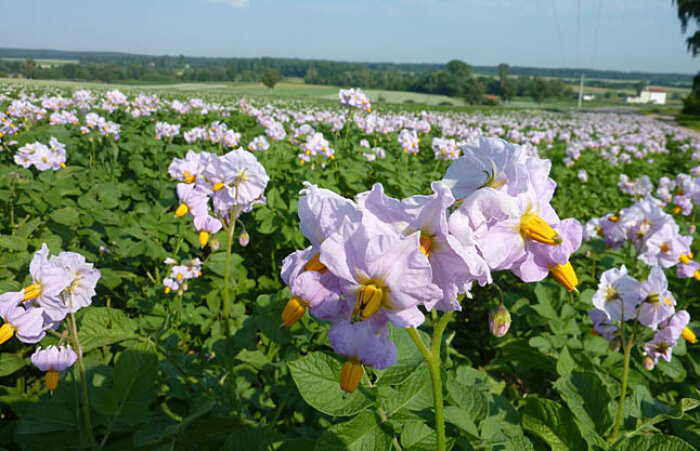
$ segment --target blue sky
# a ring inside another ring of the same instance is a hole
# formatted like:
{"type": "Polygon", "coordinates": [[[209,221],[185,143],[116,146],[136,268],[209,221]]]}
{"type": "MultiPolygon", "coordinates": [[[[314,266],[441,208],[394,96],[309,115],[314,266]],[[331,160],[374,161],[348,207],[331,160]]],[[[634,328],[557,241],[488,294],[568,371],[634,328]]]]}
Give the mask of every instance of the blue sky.
{"type": "Polygon", "coordinates": [[[693,59],[687,52],[675,9],[669,0],[125,0],[113,1],[91,0],[0,0],[0,9],[3,13],[0,47],[47,48],[65,50],[121,51],[135,53],[234,57],[255,57],[260,56],[314,58],[355,61],[442,62],[457,58],[474,65],[495,65],[502,62],[520,66],[563,67],[693,73],[700,69],[700,58],[693,59]]]}

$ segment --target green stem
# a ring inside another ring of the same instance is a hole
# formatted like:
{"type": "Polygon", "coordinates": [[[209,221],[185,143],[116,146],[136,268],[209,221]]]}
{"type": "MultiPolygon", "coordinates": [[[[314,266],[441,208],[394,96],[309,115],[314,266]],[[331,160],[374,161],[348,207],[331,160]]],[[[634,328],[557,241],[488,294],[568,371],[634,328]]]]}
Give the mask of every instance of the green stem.
{"type": "Polygon", "coordinates": [[[627,382],[628,378],[631,349],[633,342],[631,339],[628,345],[624,349],[624,362],[621,389],[621,393],[619,403],[617,416],[614,428],[611,436],[610,441],[614,442],[618,434],[622,422],[624,403],[626,395],[627,382]]]}
{"type": "MultiPolygon", "coordinates": [[[[82,349],[78,337],[75,314],[70,312],[70,318],[68,323],[71,330],[71,336],[74,350],[77,355],[77,363],[81,382],[83,415],[85,427],[92,450],[97,450],[97,445],[93,433],[91,424],[88,391],[84,366],[82,356],[82,349]]],[[[72,295],[71,297],[71,309],[72,307],[72,295]]]]}
{"type": "Polygon", "coordinates": [[[453,314],[452,312],[448,312],[441,317],[434,323],[432,340],[430,349],[423,343],[418,332],[415,328],[410,328],[406,329],[409,335],[427,362],[431,381],[435,413],[435,423],[437,442],[436,451],[444,451],[446,446],[445,423],[444,418],[442,384],[440,365],[440,351],[443,334],[453,314]]]}
{"type": "Polygon", "coordinates": [[[222,313],[223,313],[225,330],[227,336],[231,335],[230,326],[230,321],[229,319],[230,315],[229,292],[230,264],[233,239],[238,211],[234,206],[229,213],[229,225],[227,231],[227,242],[225,263],[224,287],[222,313]]]}

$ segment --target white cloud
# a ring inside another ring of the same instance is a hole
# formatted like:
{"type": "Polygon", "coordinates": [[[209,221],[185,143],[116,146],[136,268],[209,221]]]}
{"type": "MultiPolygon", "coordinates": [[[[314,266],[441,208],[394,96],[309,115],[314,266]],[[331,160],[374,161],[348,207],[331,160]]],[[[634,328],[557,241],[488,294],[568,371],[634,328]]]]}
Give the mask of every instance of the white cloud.
{"type": "Polygon", "coordinates": [[[249,2],[249,0],[208,0],[212,3],[217,3],[226,5],[235,8],[242,8],[248,6],[249,2]]]}

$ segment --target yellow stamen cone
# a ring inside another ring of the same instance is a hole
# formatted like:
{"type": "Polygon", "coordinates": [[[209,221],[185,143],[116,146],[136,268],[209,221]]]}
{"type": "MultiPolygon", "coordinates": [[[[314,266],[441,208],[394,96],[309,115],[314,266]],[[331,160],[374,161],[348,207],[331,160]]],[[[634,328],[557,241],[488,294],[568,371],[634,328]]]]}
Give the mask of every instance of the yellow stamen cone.
{"type": "Polygon", "coordinates": [[[188,184],[190,184],[194,183],[196,179],[196,175],[190,175],[188,171],[184,171],[184,182],[188,184]]]}
{"type": "Polygon", "coordinates": [[[682,337],[687,341],[694,344],[697,342],[697,338],[693,331],[689,328],[687,327],[686,326],[682,332],[682,337]]]}
{"type": "Polygon", "coordinates": [[[678,214],[682,209],[681,207],[677,206],[675,206],[672,211],[672,214],[678,214]]]}
{"type": "Polygon", "coordinates": [[[356,390],[362,378],[364,372],[362,364],[356,358],[351,358],[345,362],[341,371],[340,383],[341,389],[348,393],[354,393],[356,390]]]}
{"type": "Polygon", "coordinates": [[[535,214],[529,213],[522,216],[520,227],[520,232],[523,237],[529,239],[546,244],[557,245],[561,243],[561,239],[553,228],[537,215],[535,214]]]}
{"type": "Polygon", "coordinates": [[[210,236],[209,232],[202,230],[199,234],[199,242],[201,246],[201,247],[205,247],[207,244],[210,236]]]}
{"type": "Polygon", "coordinates": [[[421,234],[420,239],[420,251],[426,255],[426,257],[429,257],[431,252],[432,246],[432,240],[428,237],[425,236],[421,234]]]}
{"type": "Polygon", "coordinates": [[[579,282],[576,274],[570,262],[565,263],[567,264],[561,265],[556,265],[549,268],[554,278],[564,287],[568,290],[571,291],[575,290],[579,282]]]}
{"type": "Polygon", "coordinates": [[[308,304],[300,299],[302,298],[294,296],[289,300],[284,309],[281,315],[282,322],[285,328],[289,328],[297,322],[305,313],[307,309],[308,304]]]}
{"type": "Polygon", "coordinates": [[[384,296],[384,291],[379,287],[373,284],[366,285],[358,292],[355,306],[351,316],[357,320],[363,321],[369,318],[377,312],[382,305],[382,303],[384,296]]]}
{"type": "Polygon", "coordinates": [[[166,293],[164,294],[169,294],[171,292],[171,288],[169,287],[165,287],[164,292],[166,293]]]}
{"type": "Polygon", "coordinates": [[[177,208],[175,213],[177,217],[181,217],[185,215],[189,212],[189,207],[186,203],[181,203],[177,208]]]}
{"type": "Polygon", "coordinates": [[[218,191],[224,188],[225,185],[224,184],[222,181],[217,182],[212,188],[213,191],[218,191]]]}
{"type": "Polygon", "coordinates": [[[1,325],[0,328],[0,344],[2,344],[10,339],[14,334],[15,329],[13,325],[7,322],[1,325]]]}
{"type": "Polygon", "coordinates": [[[693,275],[693,276],[696,280],[700,281],[700,270],[696,270],[693,275]]]}
{"type": "Polygon", "coordinates": [[[35,283],[28,286],[24,289],[24,298],[23,302],[28,302],[33,300],[37,298],[42,292],[42,288],[40,284],[35,283]]]}
{"type": "Polygon", "coordinates": [[[53,391],[57,388],[60,377],[60,373],[56,371],[52,370],[50,370],[46,373],[45,377],[46,385],[48,390],[53,391]]]}
{"type": "Polygon", "coordinates": [[[688,255],[681,255],[679,258],[680,262],[685,265],[687,265],[690,263],[690,259],[688,255]]]}
{"type": "Polygon", "coordinates": [[[612,222],[616,223],[619,222],[619,216],[617,216],[613,215],[608,218],[609,221],[612,222]]]}
{"type": "Polygon", "coordinates": [[[308,271],[315,271],[321,273],[325,273],[327,270],[326,266],[320,262],[320,253],[317,253],[312,259],[307,262],[304,268],[308,271]]]}

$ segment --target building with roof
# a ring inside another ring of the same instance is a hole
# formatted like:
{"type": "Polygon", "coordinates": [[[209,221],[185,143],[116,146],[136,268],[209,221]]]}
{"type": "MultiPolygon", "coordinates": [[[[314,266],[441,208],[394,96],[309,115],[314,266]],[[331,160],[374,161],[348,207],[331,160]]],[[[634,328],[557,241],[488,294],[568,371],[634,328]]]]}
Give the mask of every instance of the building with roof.
{"type": "Polygon", "coordinates": [[[654,88],[646,87],[641,90],[639,95],[635,97],[626,97],[626,103],[654,104],[662,105],[666,103],[666,91],[661,88],[654,88]]]}

